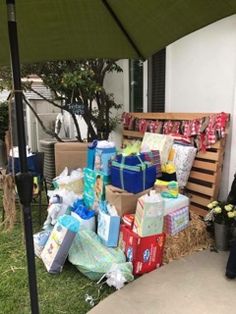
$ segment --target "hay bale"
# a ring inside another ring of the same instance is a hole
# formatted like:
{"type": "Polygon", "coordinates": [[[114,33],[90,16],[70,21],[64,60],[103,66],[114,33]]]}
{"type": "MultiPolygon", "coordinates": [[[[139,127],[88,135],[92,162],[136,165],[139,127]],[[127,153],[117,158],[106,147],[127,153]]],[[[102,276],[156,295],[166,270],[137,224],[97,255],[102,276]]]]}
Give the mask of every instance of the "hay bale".
{"type": "Polygon", "coordinates": [[[16,201],[15,195],[16,197],[15,190],[15,186],[14,177],[10,174],[6,174],[1,177],[3,193],[3,206],[5,214],[3,223],[0,225],[4,225],[5,230],[8,231],[12,230],[16,220],[16,208],[15,199],[16,201]]]}
{"type": "Polygon", "coordinates": [[[189,226],[184,230],[180,232],[174,236],[167,235],[164,252],[163,260],[164,264],[168,263],[173,260],[181,258],[181,257],[189,255],[196,251],[202,250],[208,248],[212,244],[212,240],[208,234],[205,224],[197,214],[191,213],[191,220],[189,226]]]}

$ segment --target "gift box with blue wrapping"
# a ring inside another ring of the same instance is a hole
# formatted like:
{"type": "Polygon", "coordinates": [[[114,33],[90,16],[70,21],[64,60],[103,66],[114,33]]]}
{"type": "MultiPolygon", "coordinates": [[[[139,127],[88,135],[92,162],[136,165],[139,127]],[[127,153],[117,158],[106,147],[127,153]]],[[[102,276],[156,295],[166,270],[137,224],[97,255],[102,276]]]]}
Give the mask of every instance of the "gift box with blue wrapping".
{"type": "Polygon", "coordinates": [[[127,157],[123,157],[120,162],[118,161],[113,161],[111,169],[111,182],[113,186],[114,186],[135,194],[145,190],[153,186],[156,178],[156,166],[149,162],[143,162],[140,156],[137,155],[139,162],[138,164],[131,166],[125,164],[127,157]]]}

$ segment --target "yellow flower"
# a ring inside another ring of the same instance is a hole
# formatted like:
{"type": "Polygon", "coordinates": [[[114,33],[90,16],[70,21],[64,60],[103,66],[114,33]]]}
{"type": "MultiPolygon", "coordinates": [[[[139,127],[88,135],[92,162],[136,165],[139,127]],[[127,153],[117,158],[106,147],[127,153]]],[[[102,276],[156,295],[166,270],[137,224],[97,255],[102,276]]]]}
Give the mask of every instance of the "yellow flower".
{"type": "Polygon", "coordinates": [[[224,208],[225,210],[229,212],[230,211],[232,210],[234,206],[231,204],[227,204],[229,205],[225,205],[224,208]]]}
{"type": "Polygon", "coordinates": [[[233,218],[234,216],[234,212],[228,212],[227,214],[229,218],[233,218]]]}
{"type": "Polygon", "coordinates": [[[207,205],[208,208],[211,209],[218,205],[218,201],[214,201],[210,203],[207,205]]]}
{"type": "Polygon", "coordinates": [[[214,212],[217,214],[221,213],[222,211],[221,207],[218,206],[214,208],[214,212]]]}

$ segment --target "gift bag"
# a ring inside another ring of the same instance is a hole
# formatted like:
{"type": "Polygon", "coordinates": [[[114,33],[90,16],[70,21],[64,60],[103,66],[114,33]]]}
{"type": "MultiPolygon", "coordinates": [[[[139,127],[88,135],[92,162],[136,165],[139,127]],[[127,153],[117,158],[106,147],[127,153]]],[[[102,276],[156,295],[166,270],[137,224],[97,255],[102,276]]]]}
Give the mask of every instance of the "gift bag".
{"type": "Polygon", "coordinates": [[[48,240],[41,254],[41,257],[46,268],[49,273],[57,273],[61,272],[65,261],[74,238],[79,229],[79,223],[76,219],[71,216],[67,215],[62,215],[64,216],[59,217],[58,221],[54,227],[48,240]]]}
{"type": "Polygon", "coordinates": [[[73,191],[75,193],[79,195],[83,193],[84,184],[83,181],[83,174],[82,169],[72,170],[70,174],[68,169],[67,166],[64,170],[58,177],[54,178],[53,183],[53,184],[56,189],[65,189],[69,191],[73,191]]]}
{"type": "Polygon", "coordinates": [[[141,156],[145,159],[143,160],[151,162],[154,165],[156,165],[156,177],[158,178],[162,176],[161,165],[160,154],[158,150],[150,150],[152,151],[148,152],[141,153],[141,156]]]}
{"type": "Polygon", "coordinates": [[[77,219],[80,223],[80,228],[84,228],[89,229],[95,232],[96,226],[95,211],[91,210],[88,209],[84,204],[83,200],[79,199],[73,205],[71,209],[71,216],[72,216],[77,219]]]}
{"type": "Polygon", "coordinates": [[[69,261],[78,268],[79,271],[92,280],[99,280],[104,274],[110,270],[113,264],[126,265],[126,258],[124,254],[120,248],[111,248],[104,246],[98,236],[93,232],[89,230],[83,229],[85,230],[80,230],[74,240],[69,252],[69,261]]]}
{"type": "Polygon", "coordinates": [[[117,247],[118,243],[119,234],[120,226],[120,215],[119,217],[116,211],[113,213],[109,211],[109,206],[110,208],[115,207],[108,204],[107,205],[105,201],[102,206],[100,205],[98,217],[98,226],[97,233],[98,235],[101,239],[104,244],[109,247],[117,247]]]}
{"type": "Polygon", "coordinates": [[[170,135],[166,135],[151,133],[146,132],[143,138],[143,140],[141,146],[141,151],[144,152],[154,150],[158,150],[160,153],[161,164],[162,164],[168,161],[168,157],[173,144],[173,139],[170,135]]]}
{"type": "Polygon", "coordinates": [[[163,200],[158,193],[153,193],[149,195],[147,194],[139,198],[138,201],[135,216],[134,224],[133,229],[139,236],[144,237],[162,233],[163,229],[163,225],[164,205],[163,200]]]}
{"type": "Polygon", "coordinates": [[[51,233],[51,230],[43,230],[33,235],[34,247],[34,251],[36,256],[40,258],[41,258],[41,254],[51,233]]]}
{"type": "Polygon", "coordinates": [[[187,146],[176,144],[174,144],[173,147],[175,151],[174,163],[176,167],[176,172],[177,180],[179,184],[180,188],[184,188],[186,186],[191,170],[197,151],[196,147],[191,146],[187,146]]]}

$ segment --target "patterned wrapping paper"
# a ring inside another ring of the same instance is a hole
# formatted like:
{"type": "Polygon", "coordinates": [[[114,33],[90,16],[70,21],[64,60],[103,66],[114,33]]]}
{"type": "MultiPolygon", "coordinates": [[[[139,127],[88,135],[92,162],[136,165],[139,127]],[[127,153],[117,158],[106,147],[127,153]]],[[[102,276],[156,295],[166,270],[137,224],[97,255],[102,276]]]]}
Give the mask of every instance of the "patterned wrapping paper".
{"type": "Polygon", "coordinates": [[[156,177],[158,178],[162,176],[161,165],[160,154],[159,150],[152,150],[149,152],[143,152],[142,155],[144,156],[144,160],[147,161],[151,162],[152,164],[156,165],[157,172],[157,176],[156,177]]]}
{"type": "Polygon", "coordinates": [[[176,167],[176,170],[177,180],[180,187],[181,188],[185,187],[188,181],[188,180],[190,173],[196,154],[197,150],[195,147],[176,144],[175,145],[174,143],[173,148],[175,151],[175,156],[173,161],[176,167]]]}
{"type": "Polygon", "coordinates": [[[142,145],[141,143],[141,148],[142,152],[150,150],[159,150],[160,154],[161,164],[165,163],[168,161],[168,157],[173,144],[173,139],[171,136],[167,135],[158,134],[152,133],[148,133],[146,132],[143,138],[142,145]]]}
{"type": "Polygon", "coordinates": [[[165,233],[172,235],[174,235],[185,229],[188,226],[189,222],[189,207],[187,206],[182,208],[181,208],[174,211],[170,213],[164,217],[164,229],[165,233]]]}

